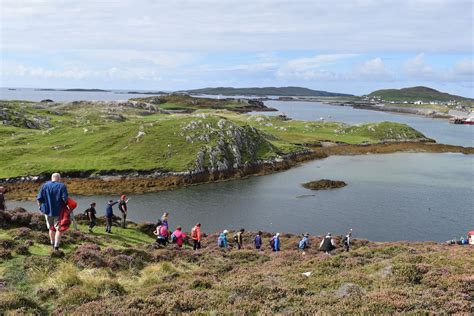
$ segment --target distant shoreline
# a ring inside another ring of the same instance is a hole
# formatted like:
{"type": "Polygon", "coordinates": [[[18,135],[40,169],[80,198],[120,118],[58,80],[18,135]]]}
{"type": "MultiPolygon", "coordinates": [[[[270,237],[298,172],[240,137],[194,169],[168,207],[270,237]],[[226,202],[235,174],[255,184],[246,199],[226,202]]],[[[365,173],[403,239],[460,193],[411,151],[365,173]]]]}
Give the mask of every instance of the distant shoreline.
{"type": "Polygon", "coordinates": [[[109,90],[97,89],[79,89],[81,88],[73,89],[54,89],[46,88],[44,89],[34,89],[34,91],[52,91],[71,92],[113,92],[109,90]]]}

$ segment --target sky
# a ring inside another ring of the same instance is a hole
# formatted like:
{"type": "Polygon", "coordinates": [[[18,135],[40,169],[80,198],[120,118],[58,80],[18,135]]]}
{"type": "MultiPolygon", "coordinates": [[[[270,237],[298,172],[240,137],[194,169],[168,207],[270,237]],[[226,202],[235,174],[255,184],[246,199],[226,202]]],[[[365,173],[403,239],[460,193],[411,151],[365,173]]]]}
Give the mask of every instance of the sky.
{"type": "Polygon", "coordinates": [[[0,22],[0,87],[60,88],[90,88],[144,90],[177,90],[208,87],[299,86],[322,90],[360,95],[382,88],[398,88],[422,85],[432,87],[445,92],[474,97],[474,29],[472,0],[317,0],[165,0],[79,0],[0,0],[1,17],[0,22]]]}

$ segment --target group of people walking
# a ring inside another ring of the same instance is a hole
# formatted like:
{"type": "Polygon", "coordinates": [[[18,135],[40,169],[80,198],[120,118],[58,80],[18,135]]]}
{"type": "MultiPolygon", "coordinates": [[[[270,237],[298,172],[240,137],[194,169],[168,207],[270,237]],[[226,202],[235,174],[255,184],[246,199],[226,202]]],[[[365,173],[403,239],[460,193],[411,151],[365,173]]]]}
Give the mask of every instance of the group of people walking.
{"type": "MultiPolygon", "coordinates": [[[[69,197],[66,185],[60,181],[61,177],[59,173],[53,173],[50,181],[47,182],[42,185],[37,196],[37,201],[39,206],[39,210],[44,214],[49,232],[51,244],[55,251],[59,249],[61,235],[63,231],[67,230],[72,222],[77,231],[77,226],[73,212],[77,205],[77,203],[69,197]]],[[[171,232],[169,226],[169,213],[166,211],[158,221],[153,232],[156,237],[156,242],[164,247],[169,243],[175,244],[177,248],[181,248],[187,236],[182,230],[182,226],[177,226],[175,230],[171,232]]],[[[110,234],[112,230],[114,215],[113,206],[117,204],[122,216],[121,224],[122,228],[126,228],[126,220],[128,212],[128,203],[130,199],[125,195],[121,195],[118,201],[110,200],[106,203],[105,211],[106,227],[105,231],[110,234]]],[[[97,217],[96,204],[94,201],[84,212],[89,222],[89,232],[93,232],[93,228],[97,225],[97,217]]],[[[201,248],[202,233],[201,232],[201,223],[198,223],[192,228],[190,237],[192,241],[193,249],[197,250],[201,248]]],[[[336,243],[329,232],[323,239],[319,246],[319,250],[329,253],[336,248],[336,243]]],[[[244,235],[245,229],[242,228],[235,233],[233,237],[233,245],[239,250],[243,248],[244,242],[244,235]]],[[[227,249],[231,247],[228,239],[229,231],[225,230],[218,235],[217,242],[218,247],[227,249]]],[[[272,251],[276,252],[280,251],[281,245],[280,233],[277,233],[269,239],[269,245],[272,251]]],[[[263,241],[262,232],[260,231],[253,237],[253,246],[259,251],[263,250],[263,241]]],[[[309,233],[305,233],[297,245],[299,249],[304,250],[310,247],[309,233]]],[[[343,238],[343,245],[345,250],[349,251],[351,242],[352,230],[343,238]]],[[[0,195],[4,190],[0,187],[0,195]]]]}
{"type": "MultiPolygon", "coordinates": [[[[336,249],[336,243],[329,232],[322,240],[319,246],[320,250],[328,254],[333,250],[336,249]]],[[[276,252],[280,251],[281,244],[280,233],[274,234],[269,241],[269,245],[272,251],[276,252]]],[[[220,248],[228,248],[230,247],[228,239],[229,230],[225,230],[221,233],[220,233],[218,238],[217,243],[220,248]]],[[[243,228],[236,232],[233,238],[236,247],[239,251],[243,246],[243,234],[245,230],[243,228]]],[[[304,233],[302,237],[298,244],[298,248],[303,251],[310,247],[309,233],[304,233]]],[[[262,233],[260,230],[253,239],[253,242],[255,249],[260,251],[263,250],[263,242],[262,233]]],[[[349,251],[350,250],[352,234],[352,228],[344,237],[342,240],[345,251],[349,251]]]]}

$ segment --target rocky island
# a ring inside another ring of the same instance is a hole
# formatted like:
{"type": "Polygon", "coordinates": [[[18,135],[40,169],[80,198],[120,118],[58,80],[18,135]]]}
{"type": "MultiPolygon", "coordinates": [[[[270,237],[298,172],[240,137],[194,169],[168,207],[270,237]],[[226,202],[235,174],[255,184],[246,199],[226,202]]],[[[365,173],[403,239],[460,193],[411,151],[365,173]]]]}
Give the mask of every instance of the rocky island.
{"type": "Polygon", "coordinates": [[[337,181],[326,179],[320,179],[322,180],[312,181],[302,184],[302,186],[308,189],[315,190],[323,190],[339,188],[345,187],[347,184],[343,181],[337,181]]]}

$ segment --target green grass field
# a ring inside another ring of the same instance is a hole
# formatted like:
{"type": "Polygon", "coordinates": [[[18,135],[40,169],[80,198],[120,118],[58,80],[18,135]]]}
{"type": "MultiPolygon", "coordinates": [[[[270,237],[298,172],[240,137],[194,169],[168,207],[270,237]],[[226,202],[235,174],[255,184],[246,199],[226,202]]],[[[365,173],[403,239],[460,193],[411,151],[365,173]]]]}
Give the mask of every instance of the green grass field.
{"type": "Polygon", "coordinates": [[[284,121],[276,117],[245,115],[225,110],[201,109],[189,114],[163,114],[132,107],[121,106],[111,103],[94,103],[84,102],[68,104],[40,105],[30,102],[4,102],[0,104],[6,111],[7,125],[0,125],[0,165],[0,178],[42,174],[57,171],[67,172],[80,171],[97,172],[103,170],[145,170],[158,169],[177,172],[195,170],[198,152],[205,152],[204,167],[209,166],[209,156],[212,151],[217,152],[217,160],[225,158],[232,163],[237,161],[231,152],[236,150],[240,152],[242,164],[262,159],[269,159],[305,149],[305,145],[328,141],[352,144],[375,143],[386,141],[426,140],[422,134],[403,124],[386,122],[354,126],[333,122],[284,121]],[[36,124],[38,128],[27,128],[28,124],[36,124]]]}

